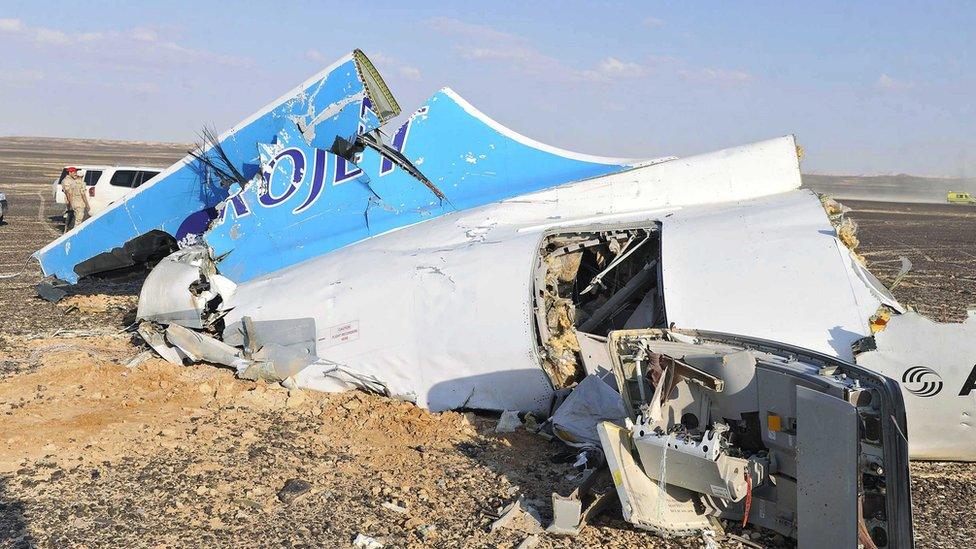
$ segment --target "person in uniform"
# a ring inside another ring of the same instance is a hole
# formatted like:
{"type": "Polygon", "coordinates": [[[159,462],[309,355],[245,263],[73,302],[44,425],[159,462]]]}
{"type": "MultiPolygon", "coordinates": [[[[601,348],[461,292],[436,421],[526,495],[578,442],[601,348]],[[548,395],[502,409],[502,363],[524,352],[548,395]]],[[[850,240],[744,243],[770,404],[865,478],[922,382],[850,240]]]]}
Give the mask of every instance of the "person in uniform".
{"type": "Polygon", "coordinates": [[[65,195],[68,205],[68,209],[66,213],[65,232],[69,231],[89,217],[90,213],[90,204],[88,198],[88,191],[87,186],[84,181],[84,171],[73,167],[68,167],[66,176],[61,180],[61,187],[65,195]]]}

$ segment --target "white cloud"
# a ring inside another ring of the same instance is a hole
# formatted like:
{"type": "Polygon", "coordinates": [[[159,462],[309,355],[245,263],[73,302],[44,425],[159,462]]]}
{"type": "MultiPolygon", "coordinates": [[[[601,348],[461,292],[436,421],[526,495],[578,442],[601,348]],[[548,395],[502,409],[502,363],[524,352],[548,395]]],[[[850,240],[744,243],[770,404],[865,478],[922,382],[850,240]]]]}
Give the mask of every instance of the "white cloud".
{"type": "Polygon", "coordinates": [[[651,28],[655,28],[662,27],[665,23],[664,21],[656,17],[648,16],[643,21],[644,26],[651,28]]]}
{"type": "Polygon", "coordinates": [[[874,86],[878,89],[884,91],[898,91],[912,88],[915,84],[911,82],[893,78],[886,73],[882,73],[876,81],[874,86]]]}
{"type": "MultiPolygon", "coordinates": [[[[743,70],[692,67],[674,57],[647,55],[638,60],[629,60],[614,56],[607,56],[594,66],[575,66],[543,52],[523,37],[482,25],[468,23],[450,18],[439,18],[429,21],[429,26],[437,32],[450,37],[454,40],[453,47],[459,56],[470,61],[503,63],[511,69],[539,79],[562,83],[613,83],[626,79],[647,77],[651,73],[676,76],[684,80],[709,85],[732,86],[745,85],[756,79],[752,74],[743,70]]],[[[644,24],[662,25],[663,21],[653,18],[646,18],[644,24]]]]}
{"type": "Polygon", "coordinates": [[[734,70],[718,68],[700,68],[698,69],[683,69],[678,71],[679,76],[688,81],[706,84],[723,85],[730,86],[747,84],[756,79],[751,73],[740,70],[734,70]]]}
{"type": "Polygon", "coordinates": [[[395,57],[387,55],[382,52],[377,52],[369,54],[369,59],[378,67],[392,71],[394,71],[404,78],[417,81],[422,79],[421,71],[417,67],[407,64],[395,57]]]}
{"type": "Polygon", "coordinates": [[[0,32],[10,34],[24,38],[39,44],[64,45],[71,42],[67,34],[58,30],[41,27],[30,27],[19,19],[0,19],[0,32]]]}
{"type": "Polygon", "coordinates": [[[614,57],[607,57],[597,66],[593,68],[574,67],[539,50],[522,37],[486,26],[468,23],[454,19],[442,17],[429,21],[430,27],[442,34],[454,37],[456,41],[454,48],[460,57],[472,61],[485,61],[506,62],[519,72],[541,78],[562,82],[607,82],[616,78],[644,74],[644,67],[634,62],[622,61],[614,57]]]}
{"type": "Polygon", "coordinates": [[[198,63],[206,63],[236,67],[249,66],[249,61],[236,57],[188,47],[171,40],[162,39],[157,30],[147,27],[136,27],[131,29],[95,31],[73,34],[50,28],[30,26],[19,19],[0,19],[0,32],[39,48],[45,48],[60,54],[82,54],[86,62],[110,62],[131,68],[150,69],[158,65],[182,65],[198,63]]]}
{"type": "Polygon", "coordinates": [[[444,34],[451,34],[465,36],[475,41],[495,41],[502,42],[512,40],[522,40],[515,35],[484,25],[467,23],[456,19],[444,17],[438,17],[429,21],[429,26],[434,30],[444,34]]]}
{"type": "Polygon", "coordinates": [[[305,52],[306,58],[312,61],[318,62],[322,62],[326,60],[326,56],[319,51],[314,49],[310,49],[305,52]]]}
{"type": "Polygon", "coordinates": [[[80,42],[89,42],[101,40],[106,36],[100,32],[88,32],[86,33],[82,33],[73,37],[80,42]]]}
{"type": "Polygon", "coordinates": [[[614,57],[607,57],[600,63],[600,71],[606,75],[617,76],[633,76],[643,73],[644,67],[637,63],[620,60],[614,57]]]}
{"type": "Polygon", "coordinates": [[[399,73],[404,77],[410,80],[419,80],[422,78],[420,70],[415,67],[409,66],[403,66],[399,68],[399,73]]]}
{"type": "Polygon", "coordinates": [[[0,81],[8,84],[19,85],[33,84],[45,79],[46,75],[43,71],[36,69],[7,69],[0,72],[0,81]]]}
{"type": "Polygon", "coordinates": [[[32,37],[34,41],[41,44],[60,45],[65,45],[71,42],[68,37],[68,35],[61,31],[44,28],[35,28],[30,30],[32,31],[32,37]]]}
{"type": "Polygon", "coordinates": [[[23,22],[19,19],[12,19],[8,18],[6,19],[0,19],[0,32],[19,32],[23,30],[24,26],[23,22]]]}
{"type": "Polygon", "coordinates": [[[143,42],[157,42],[159,37],[157,32],[154,29],[141,27],[137,27],[130,31],[130,36],[135,40],[143,42]]]}

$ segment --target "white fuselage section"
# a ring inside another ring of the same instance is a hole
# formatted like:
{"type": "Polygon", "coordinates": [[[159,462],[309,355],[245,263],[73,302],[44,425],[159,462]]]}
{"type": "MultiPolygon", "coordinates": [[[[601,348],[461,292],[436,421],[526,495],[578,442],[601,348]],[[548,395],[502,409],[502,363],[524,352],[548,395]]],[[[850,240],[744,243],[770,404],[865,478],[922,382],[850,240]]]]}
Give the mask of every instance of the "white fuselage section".
{"type": "MultiPolygon", "coordinates": [[[[535,322],[533,270],[542,238],[553,232],[596,227],[660,225],[666,319],[678,327],[733,333],[788,343],[852,361],[851,343],[872,335],[868,319],[883,304],[902,310],[884,289],[875,287],[835,232],[816,195],[799,189],[800,177],[792,136],[688,158],[574,183],[442,217],[377,236],[239,286],[229,300],[228,326],[247,315],[254,320],[315,319],[317,355],[386,382],[393,394],[406,396],[433,410],[457,408],[515,409],[548,414],[554,389],[542,367],[535,322]]],[[[951,399],[947,390],[941,399],[919,402],[914,394],[905,393],[913,456],[976,460],[976,438],[966,421],[931,429],[930,417],[967,417],[974,407],[969,399],[951,399]]],[[[326,390],[336,387],[313,366],[296,375],[298,385],[326,390]]],[[[873,359],[871,368],[899,380],[901,363],[873,359]]]]}

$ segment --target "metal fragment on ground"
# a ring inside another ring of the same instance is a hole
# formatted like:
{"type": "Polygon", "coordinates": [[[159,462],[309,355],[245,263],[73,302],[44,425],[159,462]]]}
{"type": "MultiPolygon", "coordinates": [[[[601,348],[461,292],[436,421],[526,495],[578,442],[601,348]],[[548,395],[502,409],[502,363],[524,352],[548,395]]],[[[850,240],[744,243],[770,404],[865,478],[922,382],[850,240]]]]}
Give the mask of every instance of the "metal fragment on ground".
{"type": "Polygon", "coordinates": [[[541,518],[538,512],[535,508],[528,504],[521,498],[502,509],[500,517],[491,524],[490,530],[505,529],[511,529],[530,534],[537,534],[545,532],[541,525],[541,518]]]}

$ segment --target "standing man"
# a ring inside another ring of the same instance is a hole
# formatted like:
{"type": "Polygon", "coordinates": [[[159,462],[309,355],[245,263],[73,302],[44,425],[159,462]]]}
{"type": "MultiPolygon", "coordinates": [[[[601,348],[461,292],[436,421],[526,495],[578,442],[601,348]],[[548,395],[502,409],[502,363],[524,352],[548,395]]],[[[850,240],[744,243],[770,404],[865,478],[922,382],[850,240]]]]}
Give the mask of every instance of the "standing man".
{"type": "Polygon", "coordinates": [[[89,217],[90,209],[87,186],[84,181],[84,172],[74,167],[68,167],[66,176],[61,180],[61,186],[66,198],[68,205],[68,209],[66,212],[65,232],[69,231],[89,217]]]}

